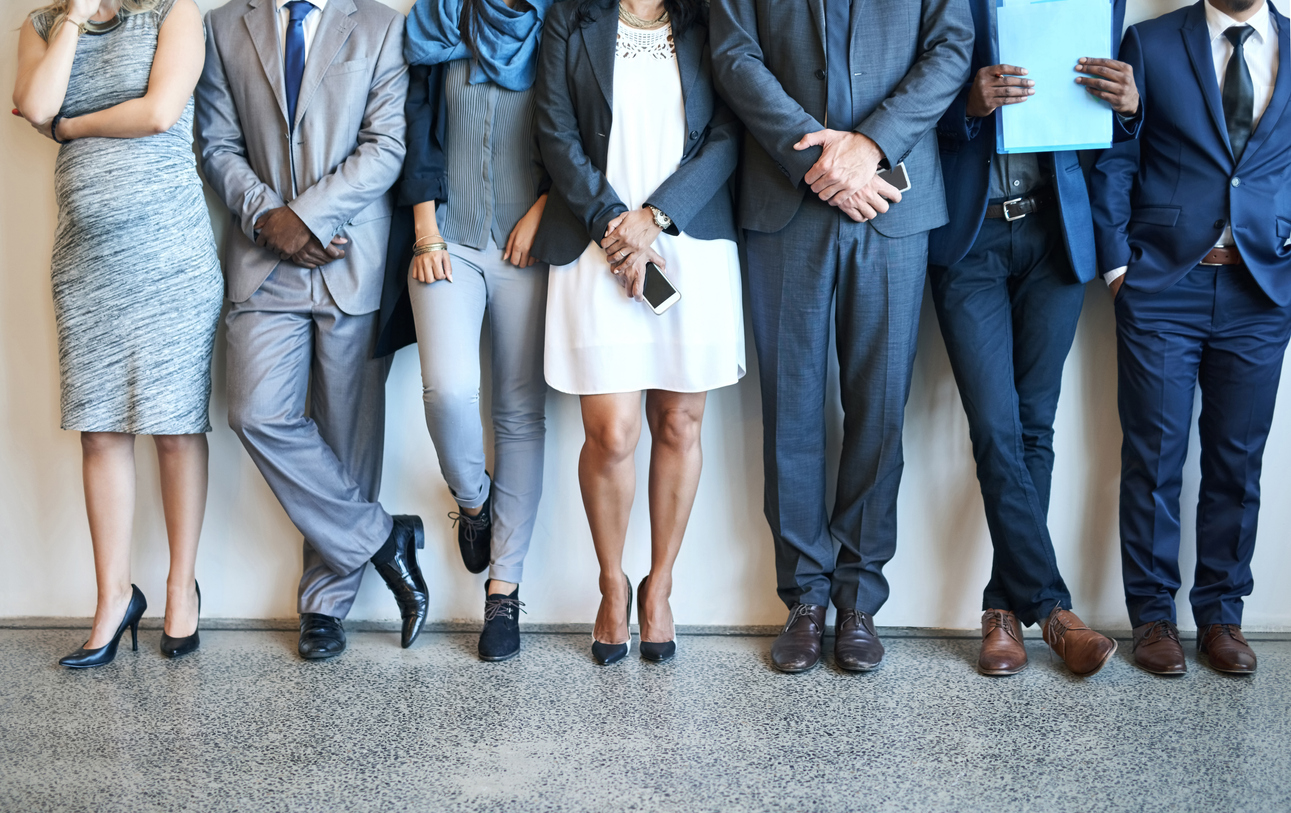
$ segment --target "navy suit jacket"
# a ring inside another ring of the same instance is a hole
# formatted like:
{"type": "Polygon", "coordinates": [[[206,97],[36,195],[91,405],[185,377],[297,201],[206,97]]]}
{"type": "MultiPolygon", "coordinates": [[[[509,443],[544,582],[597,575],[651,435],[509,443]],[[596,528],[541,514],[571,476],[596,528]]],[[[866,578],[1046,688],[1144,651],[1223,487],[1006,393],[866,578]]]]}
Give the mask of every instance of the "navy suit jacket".
{"type": "MultiPolygon", "coordinates": [[[[969,79],[938,124],[937,132],[949,217],[947,224],[931,232],[929,240],[929,263],[947,267],[959,262],[972,247],[983,223],[988,202],[992,165],[996,157],[996,115],[967,121],[966,107],[973,80],[980,68],[1000,63],[995,41],[991,34],[989,0],[969,0],[976,35],[969,79]]],[[[1060,208],[1063,236],[1071,265],[1079,282],[1088,282],[1096,276],[1096,254],[1089,196],[1079,153],[1071,150],[1042,154],[1041,169],[1050,174],[1060,208]]],[[[1111,39],[1115,55],[1124,22],[1125,0],[1113,0],[1111,39]]]]}
{"type": "Polygon", "coordinates": [[[1130,27],[1121,46],[1121,59],[1133,66],[1142,103],[1143,119],[1137,140],[1124,141],[1103,153],[1090,176],[1099,264],[1103,272],[1128,265],[1124,285],[1152,294],[1167,289],[1194,268],[1216,243],[1225,225],[1231,221],[1233,236],[1245,264],[1261,288],[1279,307],[1291,303],[1291,249],[1283,244],[1291,235],[1291,119],[1285,115],[1291,93],[1291,48],[1288,44],[1288,19],[1269,6],[1277,30],[1279,64],[1273,95],[1239,161],[1234,161],[1230,148],[1202,2],[1130,27]]]}

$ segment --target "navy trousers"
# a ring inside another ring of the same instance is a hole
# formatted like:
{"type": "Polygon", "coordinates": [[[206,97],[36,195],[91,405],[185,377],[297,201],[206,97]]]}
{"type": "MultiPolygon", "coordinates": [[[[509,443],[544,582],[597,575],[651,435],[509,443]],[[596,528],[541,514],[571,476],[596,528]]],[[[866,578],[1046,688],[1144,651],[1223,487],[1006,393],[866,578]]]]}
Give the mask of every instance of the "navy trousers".
{"type": "Polygon", "coordinates": [[[1202,475],[1197,516],[1197,564],[1190,599],[1196,624],[1241,623],[1243,598],[1253,590],[1251,564],[1256,536],[1262,457],[1273,414],[1285,349],[1291,332],[1291,308],[1274,306],[1242,266],[1197,267],[1169,289],[1152,294],[1123,285],[1115,302],[1118,340],[1118,405],[1123,430],[1120,523],[1123,574],[1128,611],[1134,626],[1158,620],[1176,621],[1174,597],[1179,586],[1180,492],[1196,386],[1200,382],[1202,403],[1199,424],[1202,475]]]}
{"type": "Polygon", "coordinates": [[[1053,461],[1053,424],[1059,399],[1064,362],[1071,348],[1084,298],[1084,288],[1071,269],[1056,207],[1012,222],[1001,219],[986,219],[972,248],[961,261],[950,267],[931,265],[929,270],[933,300],[969,424],[971,442],[994,551],[991,576],[984,592],[983,608],[1011,610],[1028,626],[1041,620],[1057,605],[1071,609],[1071,597],[1059,571],[1047,524],[1053,461]]]}
{"type": "Polygon", "coordinates": [[[902,434],[905,404],[908,397],[927,260],[927,232],[899,238],[886,238],[867,223],[856,223],[809,193],[792,221],[777,233],[746,232],[753,329],[759,361],[763,408],[765,488],[764,508],[775,542],[778,594],[785,603],[828,604],[874,614],[886,600],[889,589],[881,571],[896,549],[896,502],[903,467],[902,434]],[[826,513],[826,395],[831,307],[834,319],[844,421],[844,434],[832,516],[826,513]]]}

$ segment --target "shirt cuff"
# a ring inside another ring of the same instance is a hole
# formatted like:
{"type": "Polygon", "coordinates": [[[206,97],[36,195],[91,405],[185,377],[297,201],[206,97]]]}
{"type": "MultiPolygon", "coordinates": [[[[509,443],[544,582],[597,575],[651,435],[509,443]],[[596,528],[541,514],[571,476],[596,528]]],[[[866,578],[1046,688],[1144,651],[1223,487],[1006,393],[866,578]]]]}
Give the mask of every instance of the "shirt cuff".
{"type": "Polygon", "coordinates": [[[1108,286],[1109,286],[1117,279],[1123,276],[1127,271],[1128,266],[1122,266],[1108,272],[1103,275],[1103,279],[1108,286]]]}

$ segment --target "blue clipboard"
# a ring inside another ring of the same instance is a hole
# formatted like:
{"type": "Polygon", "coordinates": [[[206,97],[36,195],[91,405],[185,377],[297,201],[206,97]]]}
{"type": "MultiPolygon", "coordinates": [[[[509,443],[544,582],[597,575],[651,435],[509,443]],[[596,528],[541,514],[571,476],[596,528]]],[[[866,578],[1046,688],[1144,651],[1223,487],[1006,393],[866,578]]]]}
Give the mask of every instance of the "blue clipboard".
{"type": "Polygon", "coordinates": [[[1024,67],[1035,84],[1035,94],[1025,102],[997,108],[997,151],[1001,154],[1107,148],[1112,145],[1114,116],[1108,103],[1089,94],[1075,79],[1082,75],[1074,70],[1079,57],[1112,58],[1112,0],[996,0],[997,26],[997,51],[1001,63],[1024,67]]]}

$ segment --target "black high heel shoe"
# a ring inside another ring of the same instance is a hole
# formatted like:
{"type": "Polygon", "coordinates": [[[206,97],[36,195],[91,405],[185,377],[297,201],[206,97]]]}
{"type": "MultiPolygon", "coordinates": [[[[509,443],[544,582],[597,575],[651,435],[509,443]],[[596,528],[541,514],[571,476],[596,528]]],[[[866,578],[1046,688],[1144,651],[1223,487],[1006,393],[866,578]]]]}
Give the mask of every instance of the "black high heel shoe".
{"type": "Polygon", "coordinates": [[[132,632],[132,650],[137,651],[137,632],[139,622],[147,608],[146,599],[138,587],[132,584],[132,595],[120,625],[109,643],[96,649],[88,649],[83,646],[74,652],[60,660],[58,664],[71,668],[87,668],[101,666],[111,663],[115,658],[120,640],[128,627],[132,632]]]}
{"type": "MultiPolygon", "coordinates": [[[[675,628],[674,626],[674,639],[663,643],[645,641],[643,635],[639,647],[640,655],[643,660],[659,663],[665,662],[672,659],[676,653],[675,628]]],[[[650,576],[649,574],[640,581],[638,588],[638,615],[642,613],[644,608],[643,595],[646,584],[650,576]]]]}
{"type": "Polygon", "coordinates": [[[630,629],[633,594],[630,581],[624,573],[624,578],[627,589],[627,600],[626,619],[629,630],[628,639],[625,643],[613,644],[602,643],[594,638],[591,649],[596,663],[600,665],[610,665],[621,661],[629,654],[631,641],[631,633],[630,629]]]}
{"type": "MultiPolygon", "coordinates": [[[[174,659],[198,650],[200,644],[198,627],[195,627],[194,633],[188,636],[175,638],[165,634],[163,625],[163,633],[160,645],[161,652],[165,657],[174,659]]],[[[200,587],[195,579],[195,590],[197,595],[199,619],[198,626],[200,626],[201,596],[200,587]]]]}

